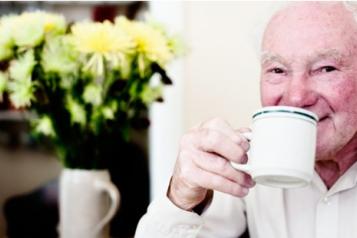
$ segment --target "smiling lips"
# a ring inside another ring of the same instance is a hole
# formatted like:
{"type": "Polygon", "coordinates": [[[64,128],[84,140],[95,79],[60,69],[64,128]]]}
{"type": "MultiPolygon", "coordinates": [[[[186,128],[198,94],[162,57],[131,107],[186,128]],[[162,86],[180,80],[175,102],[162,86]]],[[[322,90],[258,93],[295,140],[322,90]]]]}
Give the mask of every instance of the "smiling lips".
{"type": "Polygon", "coordinates": [[[329,117],[330,116],[327,115],[319,117],[319,119],[318,123],[322,122],[329,118],[329,117]]]}

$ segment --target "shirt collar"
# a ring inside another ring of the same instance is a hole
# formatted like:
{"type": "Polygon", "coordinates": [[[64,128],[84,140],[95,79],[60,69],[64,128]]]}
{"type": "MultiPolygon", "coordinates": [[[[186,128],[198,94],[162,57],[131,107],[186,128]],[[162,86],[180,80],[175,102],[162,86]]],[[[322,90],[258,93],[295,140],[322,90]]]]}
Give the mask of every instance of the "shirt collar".
{"type": "Polygon", "coordinates": [[[327,188],[323,181],[316,171],[314,171],[314,174],[312,184],[328,196],[347,190],[352,188],[356,186],[357,182],[357,162],[355,162],[335,183],[328,191],[327,188]]]}

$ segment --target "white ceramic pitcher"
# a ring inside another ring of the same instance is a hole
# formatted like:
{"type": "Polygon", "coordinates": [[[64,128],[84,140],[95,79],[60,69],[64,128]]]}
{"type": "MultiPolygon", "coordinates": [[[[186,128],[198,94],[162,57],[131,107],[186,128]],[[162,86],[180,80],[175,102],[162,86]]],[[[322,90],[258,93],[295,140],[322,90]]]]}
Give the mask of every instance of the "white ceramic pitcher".
{"type": "Polygon", "coordinates": [[[60,237],[65,238],[77,238],[81,237],[90,238],[98,238],[109,237],[109,229],[108,224],[115,214],[119,206],[120,198],[119,192],[115,186],[110,180],[110,176],[108,170],[92,170],[70,169],[64,169],[62,172],[60,182],[60,237]]]}

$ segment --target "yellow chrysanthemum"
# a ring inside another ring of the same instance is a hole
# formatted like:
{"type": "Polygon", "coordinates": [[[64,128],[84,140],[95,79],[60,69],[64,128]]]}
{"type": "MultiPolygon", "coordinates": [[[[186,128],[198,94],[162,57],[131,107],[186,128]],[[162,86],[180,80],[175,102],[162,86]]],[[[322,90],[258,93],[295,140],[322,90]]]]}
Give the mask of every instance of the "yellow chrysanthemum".
{"type": "Polygon", "coordinates": [[[60,34],[65,32],[66,30],[66,22],[64,17],[60,15],[46,13],[44,16],[44,29],[46,33],[53,32],[58,33],[60,34]]]}
{"type": "Polygon", "coordinates": [[[79,51],[85,53],[98,53],[102,54],[119,51],[124,52],[128,50],[132,47],[132,43],[130,39],[123,31],[119,29],[114,27],[109,21],[106,21],[102,23],[94,22],[89,22],[77,23],[72,27],[72,31],[74,38],[75,43],[79,51]]]}
{"type": "Polygon", "coordinates": [[[73,40],[75,46],[79,52],[87,54],[91,54],[92,56],[85,68],[90,69],[94,69],[100,76],[103,72],[103,57],[107,59],[110,63],[114,65],[118,65],[119,61],[123,59],[123,55],[131,51],[134,45],[132,39],[122,30],[116,27],[108,21],[103,22],[104,23],[84,22],[75,24],[72,28],[73,40]]]}
{"type": "Polygon", "coordinates": [[[140,53],[145,55],[149,60],[157,62],[162,65],[164,65],[171,60],[173,56],[168,45],[167,39],[164,34],[160,30],[142,22],[136,22],[130,21],[124,17],[119,17],[115,19],[115,23],[119,28],[123,29],[132,37],[136,44],[136,49],[140,55],[140,53]]]}
{"type": "Polygon", "coordinates": [[[53,32],[58,33],[64,33],[66,28],[66,23],[65,18],[61,15],[40,11],[37,11],[33,12],[26,12],[22,13],[19,17],[20,21],[27,22],[41,22],[41,24],[43,28],[45,33],[53,32]]]}

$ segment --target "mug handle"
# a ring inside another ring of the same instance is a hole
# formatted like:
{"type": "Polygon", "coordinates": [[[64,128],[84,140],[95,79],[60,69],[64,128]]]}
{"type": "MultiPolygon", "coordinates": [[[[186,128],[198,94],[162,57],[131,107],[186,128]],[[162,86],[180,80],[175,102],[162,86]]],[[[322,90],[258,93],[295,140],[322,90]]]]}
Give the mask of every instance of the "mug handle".
{"type": "MultiPolygon", "coordinates": [[[[232,167],[238,170],[245,172],[249,174],[251,173],[252,169],[251,165],[247,164],[241,164],[233,162],[231,162],[232,167]]],[[[252,134],[253,136],[252,132],[245,132],[240,134],[242,135],[242,136],[250,142],[252,139],[252,134]]]]}
{"type": "Polygon", "coordinates": [[[112,219],[116,212],[119,206],[120,202],[120,194],[118,190],[114,184],[110,182],[101,180],[96,180],[94,184],[95,188],[101,191],[107,192],[111,200],[111,204],[109,210],[105,216],[103,218],[96,226],[94,230],[95,234],[98,234],[111,219],[112,219]]]}

